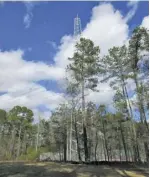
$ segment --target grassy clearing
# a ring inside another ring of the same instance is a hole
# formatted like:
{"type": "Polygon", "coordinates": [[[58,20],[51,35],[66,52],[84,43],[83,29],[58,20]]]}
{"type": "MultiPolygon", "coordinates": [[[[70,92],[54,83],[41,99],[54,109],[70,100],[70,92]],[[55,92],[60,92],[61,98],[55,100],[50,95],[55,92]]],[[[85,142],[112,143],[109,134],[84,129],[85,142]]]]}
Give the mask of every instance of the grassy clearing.
{"type": "Polygon", "coordinates": [[[51,162],[43,163],[35,163],[15,162],[3,162],[1,163],[0,164],[0,177],[51,177],[148,177],[148,168],[145,168],[141,169],[137,167],[122,166],[116,167],[118,166],[113,166],[101,165],[97,166],[91,165],[79,165],[60,163],[55,163],[51,162]]]}

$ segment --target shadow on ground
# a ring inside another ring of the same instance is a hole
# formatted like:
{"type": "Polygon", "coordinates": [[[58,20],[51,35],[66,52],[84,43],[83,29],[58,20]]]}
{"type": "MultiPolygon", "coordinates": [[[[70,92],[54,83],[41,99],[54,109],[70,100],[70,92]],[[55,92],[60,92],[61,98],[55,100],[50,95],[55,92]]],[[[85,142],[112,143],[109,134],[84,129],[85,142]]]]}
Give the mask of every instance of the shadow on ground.
{"type": "Polygon", "coordinates": [[[100,166],[88,165],[77,165],[73,164],[55,163],[27,163],[16,162],[12,163],[0,163],[0,177],[148,177],[148,169],[146,169],[146,170],[133,167],[118,166],[98,165],[100,166]]]}

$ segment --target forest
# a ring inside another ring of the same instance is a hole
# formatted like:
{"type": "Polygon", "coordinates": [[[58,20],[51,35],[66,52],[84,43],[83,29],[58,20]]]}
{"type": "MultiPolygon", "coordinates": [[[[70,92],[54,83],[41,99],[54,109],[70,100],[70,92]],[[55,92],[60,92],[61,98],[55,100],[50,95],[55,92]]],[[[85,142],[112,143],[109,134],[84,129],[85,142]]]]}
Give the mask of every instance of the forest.
{"type": "Polygon", "coordinates": [[[32,110],[24,106],[17,105],[10,110],[6,110],[0,109],[0,161],[18,160],[37,161],[60,161],[69,162],[73,161],[78,162],[93,162],[106,161],[110,162],[114,161],[127,162],[149,162],[149,124],[148,120],[149,106],[149,32],[146,28],[138,27],[133,30],[127,44],[120,47],[116,46],[108,50],[108,54],[102,57],[100,55],[100,47],[95,45],[92,40],[80,37],[77,41],[72,58],[67,58],[70,62],[66,69],[67,77],[65,80],[65,93],[66,101],[53,111],[51,117],[47,120],[43,117],[39,117],[38,123],[34,121],[34,115],[32,110]],[[109,105],[97,105],[87,99],[88,91],[99,92],[97,86],[99,82],[103,83],[108,82],[115,93],[112,104],[113,110],[110,109],[109,105]],[[134,99],[131,99],[131,93],[127,86],[130,81],[134,87],[134,99]]]}

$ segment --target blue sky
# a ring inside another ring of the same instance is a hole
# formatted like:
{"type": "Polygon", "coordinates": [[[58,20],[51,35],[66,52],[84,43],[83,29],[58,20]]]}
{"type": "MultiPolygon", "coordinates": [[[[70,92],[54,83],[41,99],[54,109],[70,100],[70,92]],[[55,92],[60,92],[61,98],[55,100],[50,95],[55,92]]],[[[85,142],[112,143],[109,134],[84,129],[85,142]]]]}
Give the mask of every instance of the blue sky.
{"type": "MultiPolygon", "coordinates": [[[[143,26],[148,25],[148,2],[144,1],[131,3],[127,2],[113,2],[109,3],[89,2],[32,2],[28,3],[18,2],[5,2],[0,5],[0,51],[1,49],[0,58],[0,63],[2,60],[3,66],[8,66],[7,74],[4,68],[0,67],[0,73],[6,77],[1,81],[0,79],[0,97],[5,103],[4,105],[0,105],[2,108],[9,109],[16,104],[27,105],[36,112],[39,110],[46,111],[46,115],[60,103],[63,99],[63,92],[61,88],[64,71],[64,67],[66,64],[66,59],[64,59],[68,54],[68,56],[72,53],[73,37],[73,24],[74,18],[78,14],[81,19],[83,32],[86,37],[90,35],[92,40],[98,45],[101,45],[102,51],[105,54],[108,49],[114,45],[123,45],[130,35],[132,30],[137,26],[143,24],[143,26]],[[112,27],[111,37],[107,40],[107,31],[112,27]],[[32,98],[34,100],[34,104],[29,104],[32,98]],[[40,94],[41,95],[38,101],[36,97],[40,94]],[[40,93],[35,93],[35,87],[39,92],[40,93]],[[113,30],[116,24],[117,30],[113,30]],[[12,68],[11,69],[8,65],[10,64],[12,68]],[[106,23],[106,31],[105,28],[105,21],[106,23]],[[109,25],[109,19],[110,21],[110,28],[109,25]],[[11,76],[11,71],[12,73],[12,79],[11,76]],[[117,37],[118,39],[114,41],[117,37]],[[7,58],[9,63],[7,63],[7,58]],[[51,71],[46,71],[48,69],[51,71]]],[[[104,84],[101,88],[108,90],[109,96],[106,100],[107,103],[112,96],[111,89],[108,85],[104,84]]],[[[90,97],[97,103],[97,98],[92,97],[93,93],[92,92],[90,97]]],[[[101,98],[99,94],[99,99],[101,98]]]]}
{"type": "MultiPolygon", "coordinates": [[[[56,51],[47,41],[54,41],[59,46],[61,37],[67,34],[73,34],[73,20],[77,13],[78,13],[82,21],[82,28],[85,28],[86,24],[90,21],[91,11],[93,7],[99,4],[98,2],[43,2],[33,3],[33,7],[32,12],[33,15],[30,26],[27,30],[24,24],[23,19],[27,12],[27,9],[24,3],[20,2],[5,2],[0,9],[0,22],[1,26],[0,41],[0,46],[2,50],[7,50],[20,48],[26,51],[24,59],[27,60],[33,60],[37,61],[42,59],[43,61],[53,63],[52,58],[56,51]],[[28,51],[28,48],[32,48],[32,51],[28,51]]],[[[140,24],[143,18],[148,15],[148,2],[139,2],[138,8],[136,13],[133,18],[129,21],[129,25],[131,29],[135,27],[140,24]]],[[[127,6],[127,2],[112,2],[113,6],[121,11],[124,16],[130,10],[127,6]]]]}

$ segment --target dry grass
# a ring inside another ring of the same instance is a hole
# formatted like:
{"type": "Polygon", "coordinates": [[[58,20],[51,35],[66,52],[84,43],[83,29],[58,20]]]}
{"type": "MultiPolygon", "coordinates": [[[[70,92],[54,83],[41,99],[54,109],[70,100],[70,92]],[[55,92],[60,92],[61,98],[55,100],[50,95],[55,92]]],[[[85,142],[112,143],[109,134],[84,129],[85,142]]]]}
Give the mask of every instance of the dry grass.
{"type": "Polygon", "coordinates": [[[55,163],[51,162],[43,163],[39,163],[33,162],[35,163],[19,162],[1,162],[0,165],[0,177],[51,177],[148,177],[148,168],[140,169],[136,167],[129,167],[119,166],[121,167],[114,166],[112,167],[104,165],[95,166],[93,165],[77,165],[61,163],[55,163]]]}

